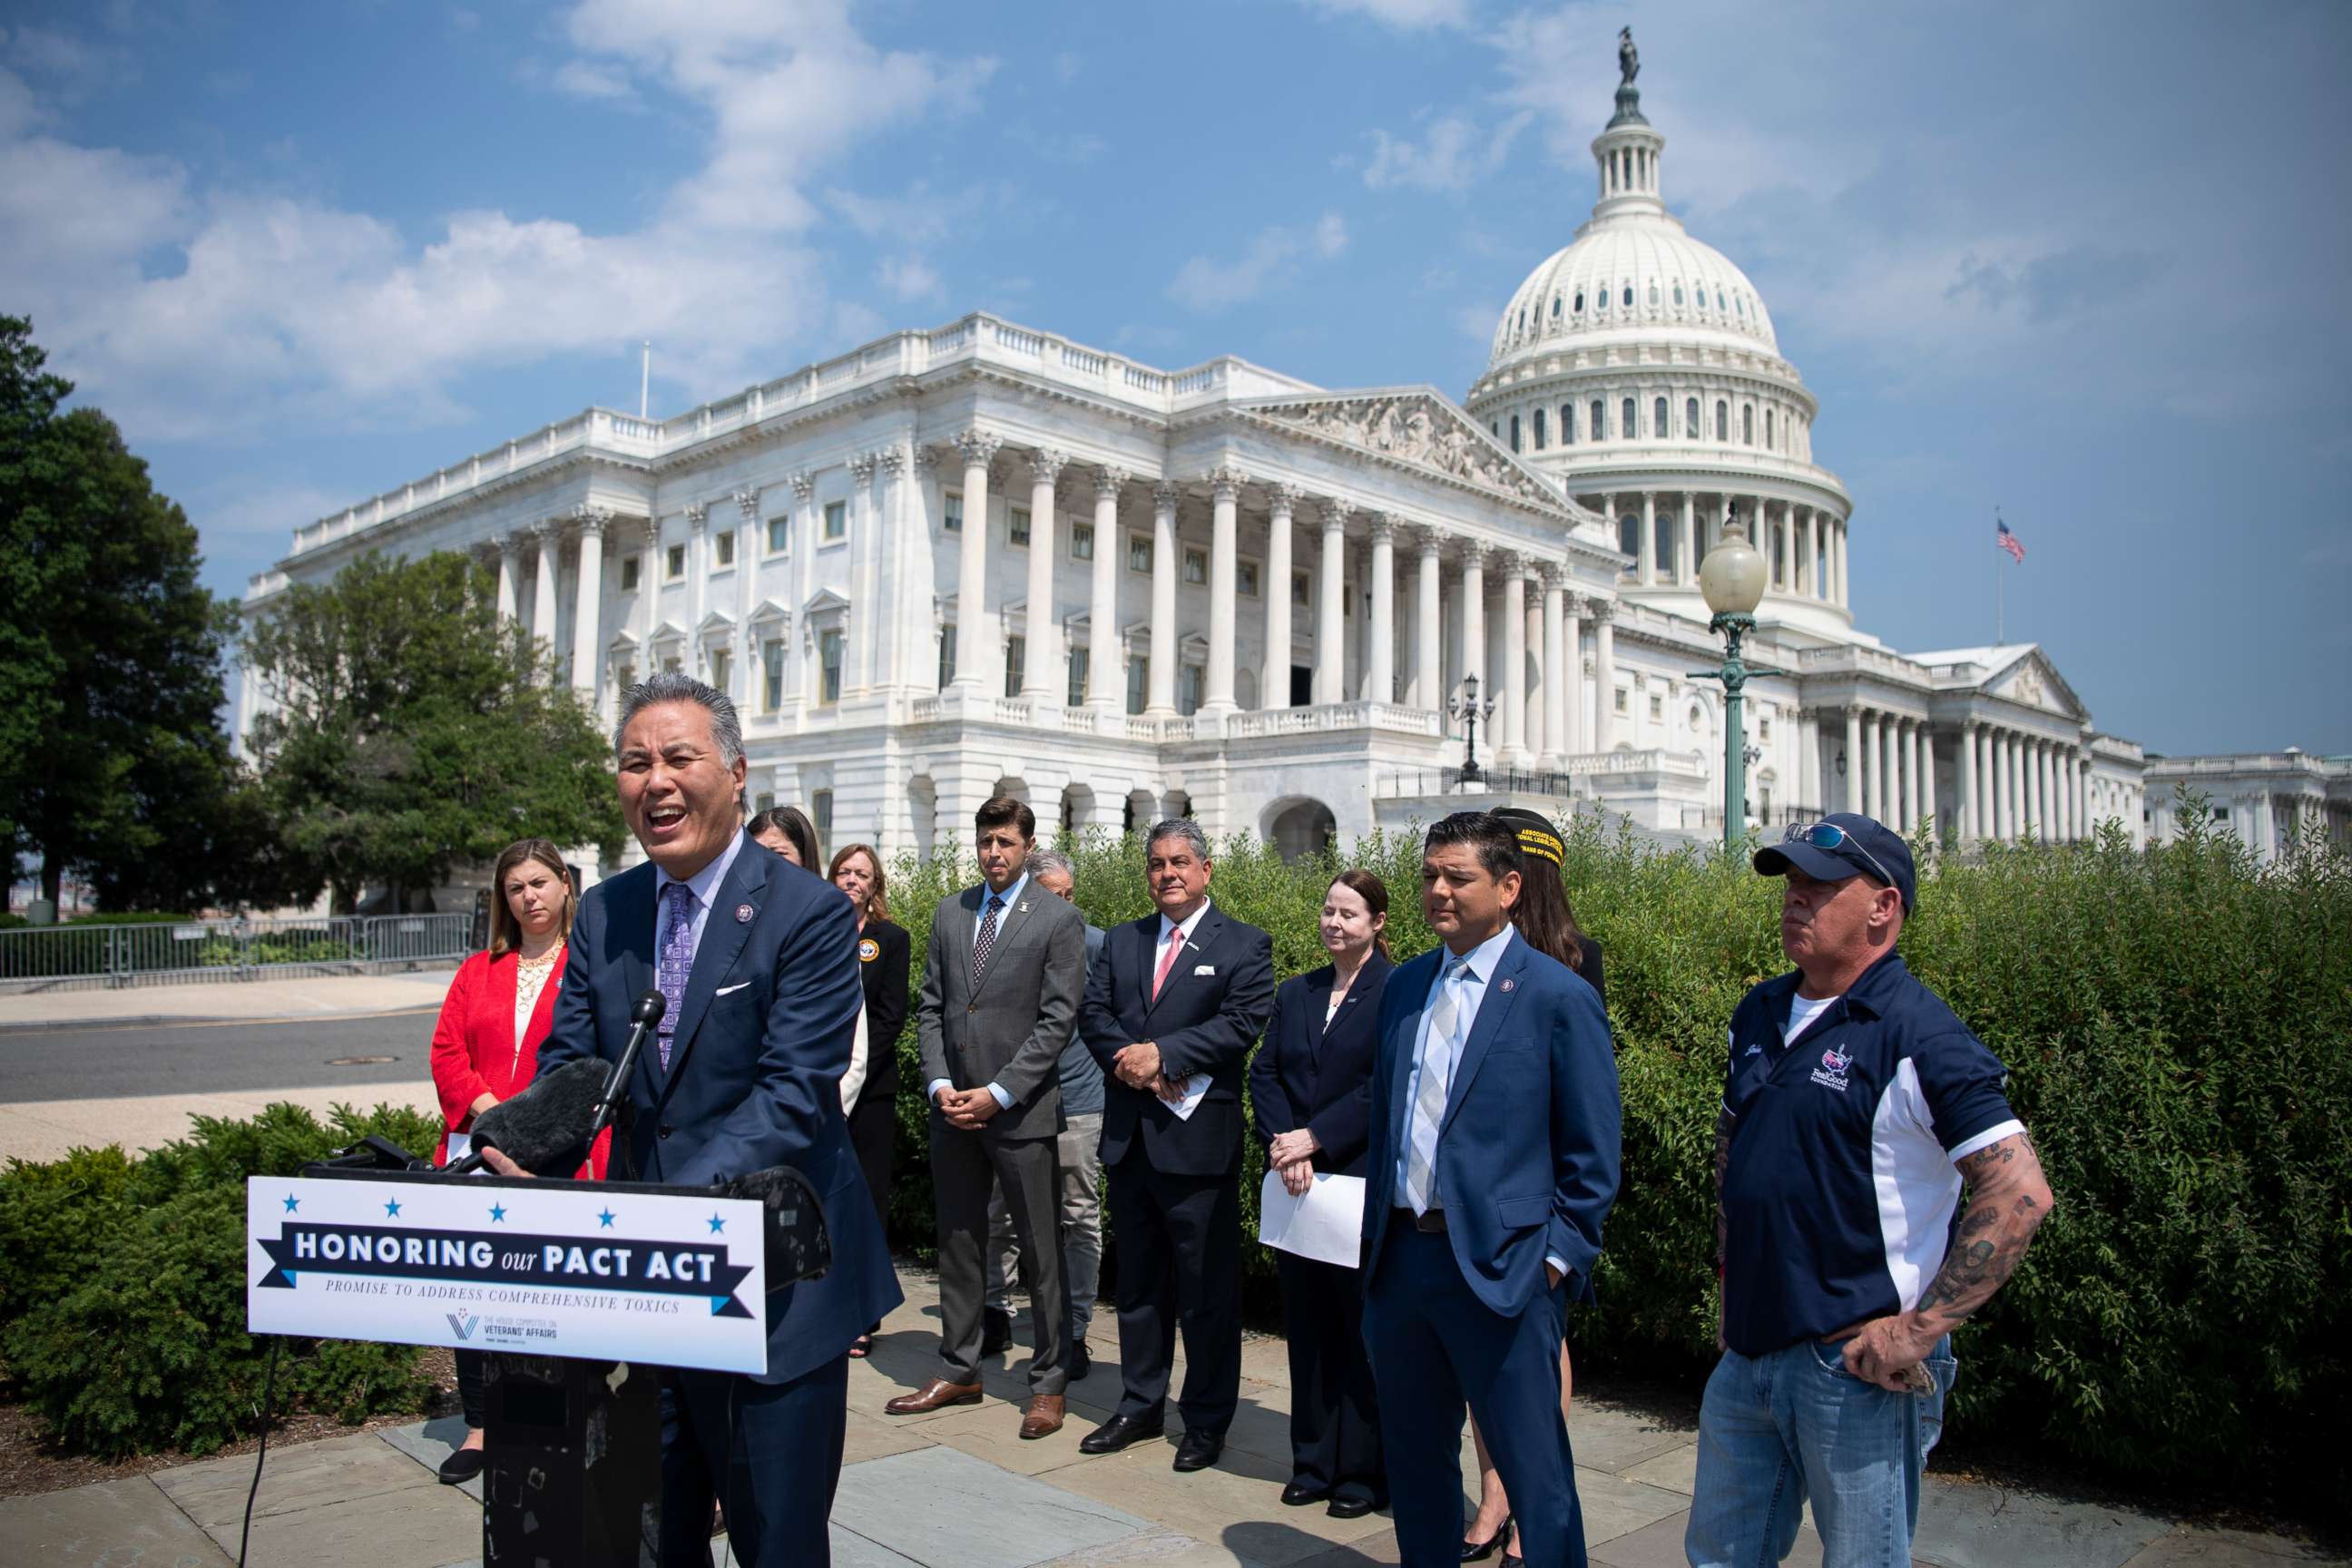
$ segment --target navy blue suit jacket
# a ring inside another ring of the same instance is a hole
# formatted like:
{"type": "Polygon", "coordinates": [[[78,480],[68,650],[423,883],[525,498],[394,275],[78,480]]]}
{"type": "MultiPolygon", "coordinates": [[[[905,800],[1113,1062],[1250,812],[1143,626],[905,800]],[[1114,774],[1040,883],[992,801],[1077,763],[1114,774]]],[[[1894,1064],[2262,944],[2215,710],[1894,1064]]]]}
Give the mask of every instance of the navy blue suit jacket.
{"type": "MultiPolygon", "coordinates": [[[[1454,1074],[1437,1144],[1436,1187],[1455,1260],[1472,1291],[1492,1310],[1515,1317],[1545,1290],[1545,1258],[1557,1256],[1569,1265],[1567,1287],[1577,1298],[1591,1300],[1591,1275],[1620,1178],[1621,1109],[1616,1065],[1605,1014],[1591,985],[1514,934],[1496,966],[1454,1074]]],[[[1365,1215],[1368,1258],[1376,1259],[1394,1207],[1406,1203],[1394,1172],[1405,1134],[1404,1079],[1411,1065],[1424,1004],[1445,951],[1440,947],[1401,966],[1388,978],[1378,1023],[1379,1052],[1372,1085],[1365,1215]]]]}
{"type": "Polygon", "coordinates": [[[1078,1020],[1079,1033],[1104,1070],[1106,1106],[1100,1151],[1105,1163],[1116,1163],[1139,1142],[1154,1171],[1205,1178],[1239,1171],[1243,1128],[1242,1084],[1247,1054],[1266,1026],[1276,990],[1269,934],[1225,914],[1213,900],[1155,1000],[1150,988],[1160,952],[1160,914],[1112,927],[1090,972],[1078,1020]],[[1190,1120],[1177,1118],[1156,1095],[1123,1085],[1111,1067],[1118,1050],[1146,1039],[1158,1045],[1164,1075],[1172,1079],[1207,1071],[1212,1084],[1190,1120]]]}
{"type": "MultiPolygon", "coordinates": [[[[668,1068],[648,1039],[627,1088],[634,1116],[629,1148],[639,1180],[695,1186],[785,1164],[799,1170],[820,1195],[829,1229],[833,1261],[825,1275],[769,1292],[769,1368],[756,1382],[785,1383],[844,1354],[852,1342],[902,1299],[840,1107],[838,1083],[847,1070],[861,990],[855,915],[846,898],[828,883],[747,842],[716,889],[678,1012],[668,1068]]],[[[541,1076],[577,1058],[619,1060],[628,1035],[631,1000],[655,986],[656,867],[646,862],[589,889],[577,911],[550,1033],[538,1053],[541,1076]]]]}
{"type": "Polygon", "coordinates": [[[1362,1176],[1370,1132],[1370,1096],[1377,1042],[1376,1019],[1392,963],[1374,950],[1327,1026],[1324,1019],[1337,972],[1331,964],[1286,981],[1276,990],[1275,1015],[1250,1068],[1249,1085],[1257,1132],[1262,1143],[1302,1127],[1311,1131],[1320,1147],[1310,1162],[1313,1169],[1326,1173],[1362,1176]]]}

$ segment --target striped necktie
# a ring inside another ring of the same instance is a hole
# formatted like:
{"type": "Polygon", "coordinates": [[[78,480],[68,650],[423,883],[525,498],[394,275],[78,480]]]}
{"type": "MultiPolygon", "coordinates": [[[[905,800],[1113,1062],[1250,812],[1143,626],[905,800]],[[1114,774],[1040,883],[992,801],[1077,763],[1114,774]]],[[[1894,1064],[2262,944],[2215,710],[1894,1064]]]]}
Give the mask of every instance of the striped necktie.
{"type": "Polygon", "coordinates": [[[1463,958],[1449,964],[1428,1027],[1409,1135],[1405,1195],[1416,1214],[1425,1213],[1435,1202],[1434,1168],[1438,1134],[1448,1100],[1451,1077],[1456,1058],[1461,1012],[1456,988],[1473,973],[1468,961],[1463,958]]]}

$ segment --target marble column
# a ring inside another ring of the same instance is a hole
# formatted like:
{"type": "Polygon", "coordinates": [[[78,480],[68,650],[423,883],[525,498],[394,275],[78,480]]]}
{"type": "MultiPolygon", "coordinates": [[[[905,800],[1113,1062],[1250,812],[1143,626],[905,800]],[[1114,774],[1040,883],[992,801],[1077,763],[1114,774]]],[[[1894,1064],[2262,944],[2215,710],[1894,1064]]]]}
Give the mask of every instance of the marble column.
{"type": "Polygon", "coordinates": [[[2035,772],[2034,784],[2037,832],[2044,838],[2054,837],[2057,828],[2054,787],[2053,750],[2052,743],[2045,740],[2037,742],[2034,748],[2035,772]]]}
{"type": "MultiPolygon", "coordinates": [[[[1612,492],[1604,492],[1601,497],[1601,510],[1608,522],[1608,536],[1612,548],[1622,549],[1622,544],[1621,525],[1617,506],[1617,496],[1612,492]]],[[[1621,576],[1624,571],[1633,570],[1632,566],[1621,568],[1621,576]]]]}
{"type": "Polygon", "coordinates": [[[1880,720],[1879,758],[1881,768],[1878,786],[1880,809],[1874,814],[1882,823],[1893,825],[1899,819],[1901,813],[1901,763],[1897,746],[1897,721],[1893,714],[1883,714],[1880,720]]]}
{"type": "Polygon", "coordinates": [[[1584,692],[1583,615],[1586,600],[1582,595],[1569,593],[1563,595],[1563,617],[1562,647],[1564,672],[1561,697],[1564,705],[1560,749],[1564,756],[1586,752],[1592,749],[1588,734],[1584,692]]]}
{"type": "Polygon", "coordinates": [[[1680,509],[1675,579],[1677,584],[1685,586],[1695,583],[1697,562],[1696,529],[1696,494],[1685,490],[1680,494],[1680,509]]]}
{"type": "Polygon", "coordinates": [[[1864,721],[1862,736],[1864,749],[1859,771],[1864,782],[1863,805],[1858,808],[1862,814],[1883,820],[1880,803],[1883,791],[1881,723],[1874,717],[1864,721]]]}
{"type": "Polygon", "coordinates": [[[1864,786],[1865,759],[1861,708],[1850,705],[1845,710],[1845,754],[1848,763],[1844,780],[1845,784],[1843,809],[1853,814],[1866,814],[1865,796],[1864,786]]]}
{"type": "Polygon", "coordinates": [[[1321,526],[1318,562],[1313,697],[1318,705],[1336,704],[1346,700],[1344,626],[1345,504],[1333,498],[1318,501],[1321,526]]]}
{"type": "Polygon", "coordinates": [[[2005,738],[2005,750],[2009,767],[2011,796],[2011,838],[2021,842],[2031,826],[2031,799],[2027,785],[2029,761],[2029,752],[2024,738],[2012,731],[2005,738]]]}
{"type": "Polygon", "coordinates": [[[1492,553],[1491,548],[1475,541],[1466,542],[1463,550],[1463,574],[1461,578],[1464,677],[1477,676],[1481,688],[1480,701],[1492,695],[1493,683],[1486,668],[1486,634],[1485,606],[1485,564],[1492,553]]]}
{"type": "Polygon", "coordinates": [[[1898,720],[1897,757],[1897,809],[1895,826],[1906,835],[1918,817],[1917,728],[1914,720],[1898,720]]]}
{"type": "Polygon", "coordinates": [[[572,657],[571,685],[592,703],[598,683],[598,644],[601,627],[601,595],[604,576],[603,552],[604,533],[613,515],[609,510],[583,504],[574,510],[579,527],[579,558],[572,657]]]}
{"type": "Polygon", "coordinates": [[[1977,773],[1979,730],[1973,721],[1964,721],[1960,731],[1956,750],[1957,778],[1955,841],[1958,843],[1971,842],[1981,837],[1980,795],[1977,773]]]}
{"type": "Polygon", "coordinates": [[[1019,695],[1023,700],[1059,707],[1066,698],[1067,672],[1061,652],[1060,624],[1054,597],[1058,563],[1055,520],[1056,488],[1059,474],[1069,459],[1065,452],[1041,447],[1031,454],[1030,538],[1025,595],[1025,649],[1024,675],[1019,695]]]}
{"type": "Polygon", "coordinates": [[[1655,553],[1655,492],[1644,490],[1642,494],[1642,512],[1641,531],[1637,554],[1639,580],[1645,585],[1657,582],[1655,553]]]}
{"type": "MultiPolygon", "coordinates": [[[[546,645],[548,658],[556,658],[560,531],[556,523],[549,521],[535,525],[531,531],[537,553],[533,616],[530,631],[533,638],[546,645]]],[[[689,516],[696,521],[697,539],[700,534],[699,507],[689,509],[689,516]]],[[[692,569],[699,581],[703,567],[698,552],[692,569]]]]}
{"type": "Polygon", "coordinates": [[[1417,553],[1415,659],[1417,663],[1413,702],[1422,709],[1443,711],[1446,703],[1443,688],[1442,608],[1441,602],[1443,531],[1424,524],[1414,531],[1417,553]]]}
{"type": "MultiPolygon", "coordinates": [[[[963,459],[962,515],[958,560],[958,605],[955,687],[985,693],[991,691],[990,678],[994,671],[997,642],[986,606],[990,468],[1002,444],[1001,437],[970,428],[958,436],[955,443],[963,459]]],[[[819,527],[817,518],[804,515],[800,521],[803,551],[814,550],[819,527]]]]}
{"type": "Polygon", "coordinates": [[[1383,513],[1371,516],[1370,532],[1370,608],[1367,654],[1367,699],[1374,703],[1391,704],[1396,700],[1395,574],[1394,546],[1397,529],[1394,518],[1383,513]]]}
{"type": "Polygon", "coordinates": [[[1594,624],[1595,671],[1593,751],[1606,753],[1614,748],[1614,692],[1613,618],[1616,607],[1614,600],[1599,596],[1591,602],[1590,608],[1594,624]]]}
{"type": "Polygon", "coordinates": [[[1213,497],[1213,525],[1210,566],[1210,609],[1203,710],[1217,713],[1230,712],[1235,708],[1234,687],[1237,637],[1236,614],[1238,527],[1238,496],[1244,476],[1230,467],[1221,467],[1207,476],[1213,497]]]}
{"type": "Polygon", "coordinates": [[[520,535],[509,534],[498,540],[499,563],[497,584],[497,611],[500,622],[513,622],[519,618],[518,585],[519,572],[520,535]]]}
{"type": "Polygon", "coordinates": [[[1089,608],[1089,707],[1106,718],[1122,715],[1125,708],[1124,641],[1118,613],[1118,584],[1126,552],[1118,521],[1118,500],[1129,474],[1118,468],[1102,467],[1096,469],[1094,521],[1095,555],[1091,564],[1089,608]]]}
{"type": "Polygon", "coordinates": [[[1525,557],[1516,553],[1506,553],[1499,563],[1502,577],[1501,613],[1504,637],[1502,679],[1496,682],[1496,697],[1502,720],[1498,752],[1507,763],[1523,765],[1526,759],[1526,585],[1530,565],[1525,557]]]}
{"type": "Polygon", "coordinates": [[[1166,718],[1176,713],[1177,640],[1176,610],[1178,562],[1177,511],[1182,488],[1163,479],[1153,486],[1154,519],[1150,605],[1147,715],[1166,718]]]}
{"type": "Polygon", "coordinates": [[[1542,624],[1543,700],[1542,704],[1543,732],[1539,749],[1539,766],[1555,769],[1571,748],[1566,726],[1566,688],[1570,679],[1563,625],[1566,572],[1561,563],[1547,563],[1543,570],[1542,624]]]}
{"type": "Polygon", "coordinates": [[[1291,594],[1294,515],[1300,492],[1295,485],[1279,483],[1269,486],[1270,514],[1265,568],[1261,586],[1265,610],[1265,647],[1260,680],[1260,708],[1281,710],[1291,707],[1291,660],[1292,657],[1291,594]]]}

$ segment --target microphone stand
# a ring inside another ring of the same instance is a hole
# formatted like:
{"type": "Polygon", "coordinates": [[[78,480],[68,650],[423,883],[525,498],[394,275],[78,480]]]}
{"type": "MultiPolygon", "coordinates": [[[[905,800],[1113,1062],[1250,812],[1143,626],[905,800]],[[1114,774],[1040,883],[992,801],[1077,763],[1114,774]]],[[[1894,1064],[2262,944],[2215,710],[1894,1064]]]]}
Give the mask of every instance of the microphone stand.
{"type": "Polygon", "coordinates": [[[667,1006],[666,999],[658,990],[641,994],[633,1008],[633,1026],[622,1054],[611,1073],[583,1142],[583,1147],[593,1146],[597,1137],[612,1125],[629,1078],[647,1037],[653,1033],[667,1006]]]}

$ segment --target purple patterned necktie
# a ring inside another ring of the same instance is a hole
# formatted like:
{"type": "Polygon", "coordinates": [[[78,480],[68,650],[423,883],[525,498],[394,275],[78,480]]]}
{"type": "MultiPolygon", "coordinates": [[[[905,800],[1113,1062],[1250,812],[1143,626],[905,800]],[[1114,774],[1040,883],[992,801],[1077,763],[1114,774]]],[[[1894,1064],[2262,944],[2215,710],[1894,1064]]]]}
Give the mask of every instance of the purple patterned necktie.
{"type": "Polygon", "coordinates": [[[972,956],[972,982],[976,986],[982,977],[997,934],[999,913],[1003,906],[1003,895],[992,894],[976,937],[972,956]]]}
{"type": "Polygon", "coordinates": [[[665,888],[665,932],[657,963],[656,984],[667,1004],[657,1029],[658,1054],[663,1070],[668,1069],[674,1034],[694,954],[693,928],[694,894],[685,883],[672,882],[665,888]]]}

